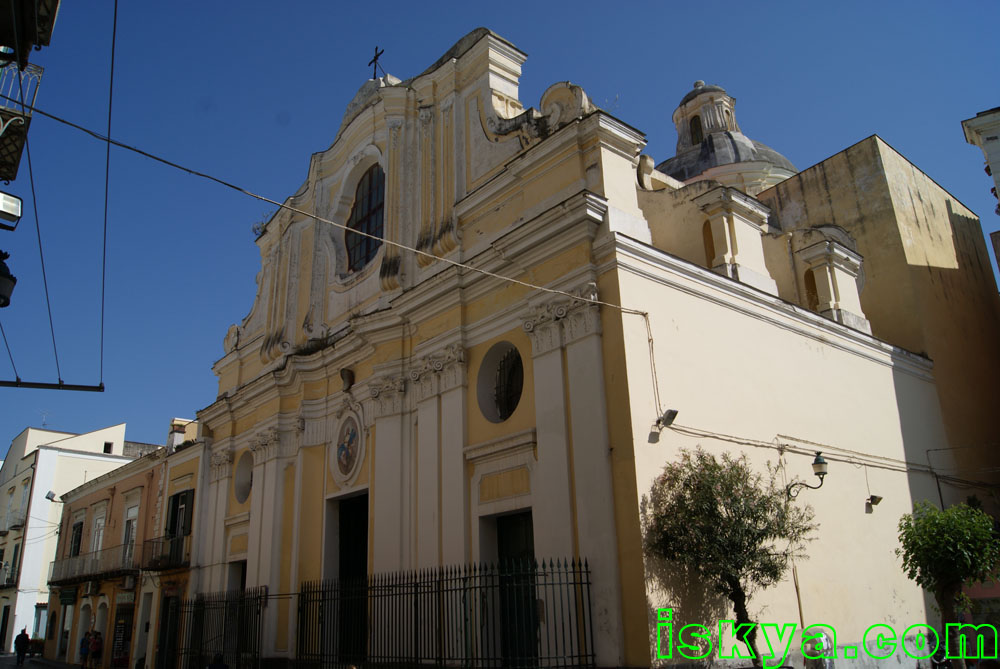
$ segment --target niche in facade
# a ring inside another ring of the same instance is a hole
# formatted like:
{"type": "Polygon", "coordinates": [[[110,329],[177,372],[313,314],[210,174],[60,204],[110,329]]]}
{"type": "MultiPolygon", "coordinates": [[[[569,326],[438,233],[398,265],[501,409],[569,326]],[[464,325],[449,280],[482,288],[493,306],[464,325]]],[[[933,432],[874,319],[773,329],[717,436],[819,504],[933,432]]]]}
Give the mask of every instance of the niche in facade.
{"type": "Polygon", "coordinates": [[[253,460],[251,452],[244,452],[237,463],[234,475],[234,492],[237,502],[243,503],[248,499],[252,486],[253,460]]]}

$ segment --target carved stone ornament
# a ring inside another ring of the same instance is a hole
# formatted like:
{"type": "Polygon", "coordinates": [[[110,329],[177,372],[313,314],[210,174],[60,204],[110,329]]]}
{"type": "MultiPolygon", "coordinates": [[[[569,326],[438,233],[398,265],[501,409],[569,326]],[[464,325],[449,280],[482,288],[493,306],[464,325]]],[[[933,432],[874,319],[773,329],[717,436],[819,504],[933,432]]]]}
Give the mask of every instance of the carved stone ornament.
{"type": "Polygon", "coordinates": [[[543,94],[540,101],[541,112],[544,116],[550,133],[571,122],[592,112],[594,108],[585,92],[580,86],[565,81],[552,84],[543,94]]]}
{"type": "Polygon", "coordinates": [[[234,456],[232,451],[227,448],[226,450],[211,454],[211,466],[210,473],[212,481],[217,481],[226,477],[229,473],[234,456]]]}
{"type": "Polygon", "coordinates": [[[302,325],[303,332],[308,339],[325,339],[330,333],[330,327],[325,323],[315,323],[313,314],[316,306],[310,306],[302,325]]]}
{"type": "Polygon", "coordinates": [[[414,384],[418,402],[464,384],[465,380],[465,350],[459,343],[454,343],[437,352],[419,359],[409,373],[410,379],[414,384]]]}
{"type": "Polygon", "coordinates": [[[223,343],[225,353],[227,354],[237,349],[239,344],[240,336],[240,328],[233,323],[228,330],[223,343]]]}
{"type": "Polygon", "coordinates": [[[573,297],[558,296],[551,300],[538,306],[523,321],[523,328],[531,340],[534,355],[540,355],[570,343],[590,334],[600,332],[599,306],[593,303],[598,297],[596,283],[590,282],[570,292],[573,297]]]}
{"type": "Polygon", "coordinates": [[[280,444],[280,436],[276,427],[270,427],[262,430],[252,438],[248,446],[253,455],[255,465],[271,459],[277,456],[280,444]]]}
{"type": "Polygon", "coordinates": [[[374,380],[370,388],[370,393],[372,400],[372,409],[373,417],[377,418],[401,413],[403,409],[403,400],[406,388],[406,382],[403,376],[387,376],[380,379],[374,380]]]}

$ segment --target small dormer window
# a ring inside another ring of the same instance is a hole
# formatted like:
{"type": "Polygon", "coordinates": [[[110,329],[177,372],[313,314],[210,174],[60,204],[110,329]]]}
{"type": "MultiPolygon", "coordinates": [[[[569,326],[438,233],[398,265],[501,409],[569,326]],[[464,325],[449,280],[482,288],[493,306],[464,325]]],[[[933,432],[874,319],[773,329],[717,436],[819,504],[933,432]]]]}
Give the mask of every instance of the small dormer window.
{"type": "Polygon", "coordinates": [[[384,172],[377,163],[365,173],[359,182],[356,190],[354,202],[347,224],[346,243],[349,267],[353,271],[359,271],[373,259],[381,245],[384,227],[384,172]],[[354,233],[349,230],[356,230],[378,238],[378,239],[354,233]]]}
{"type": "Polygon", "coordinates": [[[691,140],[693,145],[699,144],[703,141],[704,137],[700,116],[696,115],[690,120],[690,128],[691,140]]]}

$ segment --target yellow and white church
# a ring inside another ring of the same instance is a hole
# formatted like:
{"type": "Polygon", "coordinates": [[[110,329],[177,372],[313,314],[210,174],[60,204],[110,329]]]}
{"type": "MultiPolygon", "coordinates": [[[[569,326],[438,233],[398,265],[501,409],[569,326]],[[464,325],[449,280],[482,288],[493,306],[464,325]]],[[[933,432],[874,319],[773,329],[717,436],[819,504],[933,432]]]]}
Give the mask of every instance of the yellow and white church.
{"type": "MultiPolygon", "coordinates": [[[[517,98],[524,53],[496,34],[480,28],[466,35],[418,77],[369,79],[349,104],[331,147],[311,157],[306,181],[262,229],[256,299],[248,315],[225,335],[217,400],[197,415],[211,454],[211,481],[200,502],[199,569],[190,587],[203,592],[266,585],[271,593],[297,593],[303,583],[518,558],[586,560],[589,582],[588,642],[598,667],[652,665],[657,607],[669,606],[690,622],[715,611],[691,598],[691,584],[659,579],[643,558],[639,505],[659,470],[687,447],[747,454],[755,466],[779,465],[787,481],[812,479],[810,464],[818,450],[830,464],[824,486],[798,498],[814,507],[820,531],[788,580],[752,600],[761,622],[821,622],[836,626],[839,643],[859,643],[869,623],[905,626],[936,618],[926,594],[905,577],[895,556],[897,519],[917,500],[962,501],[971,490],[995,504],[977,468],[992,457],[991,406],[1000,372],[997,296],[977,217],[876,135],[801,173],[780,153],[743,135],[730,94],[699,81],[672,114],[679,139],[675,156],[661,163],[644,154],[644,134],[592,104],[579,85],[555,82],[531,108],[517,98]]],[[[264,655],[295,658],[302,622],[292,599],[279,599],[264,608],[264,655]]],[[[559,616],[528,603],[540,639],[559,616]]]]}

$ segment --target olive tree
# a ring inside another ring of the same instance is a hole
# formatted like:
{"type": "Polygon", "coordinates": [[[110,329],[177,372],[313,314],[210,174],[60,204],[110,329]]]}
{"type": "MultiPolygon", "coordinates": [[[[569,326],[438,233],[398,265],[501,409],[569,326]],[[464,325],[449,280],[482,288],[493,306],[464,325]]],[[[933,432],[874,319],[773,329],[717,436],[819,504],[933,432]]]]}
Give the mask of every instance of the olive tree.
{"type": "Polygon", "coordinates": [[[643,542],[647,554],[681,564],[720,594],[731,601],[735,611],[739,640],[747,646],[756,667],[762,666],[756,645],[757,628],[748,611],[749,600],[754,591],[775,585],[787,571],[791,558],[802,556],[805,543],[815,526],[811,507],[799,508],[792,503],[777,477],[777,469],[770,466],[766,475],[752,469],[744,454],[735,459],[725,452],[718,458],[698,448],[694,452],[684,451],[678,461],[666,465],[643,500],[643,542]]]}
{"type": "MultiPolygon", "coordinates": [[[[927,501],[915,503],[913,514],[904,514],[898,524],[900,547],[896,549],[896,555],[902,558],[904,571],[908,577],[933,595],[942,616],[942,624],[947,635],[948,625],[958,623],[958,611],[967,607],[968,601],[962,592],[962,585],[969,581],[982,581],[991,575],[1000,557],[1000,545],[993,531],[993,519],[987,514],[966,504],[959,504],[941,511],[927,501]]],[[[964,666],[964,661],[958,657],[958,667],[964,666]]]]}

